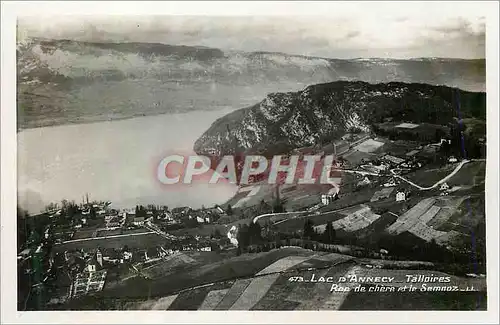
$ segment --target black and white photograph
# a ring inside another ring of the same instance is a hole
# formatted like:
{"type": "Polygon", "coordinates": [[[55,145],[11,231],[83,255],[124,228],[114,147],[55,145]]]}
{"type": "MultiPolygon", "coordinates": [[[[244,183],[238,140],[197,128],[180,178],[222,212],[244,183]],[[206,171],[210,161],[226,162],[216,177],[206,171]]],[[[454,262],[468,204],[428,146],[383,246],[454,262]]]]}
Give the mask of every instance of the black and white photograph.
{"type": "MultiPolygon", "coordinates": [[[[2,257],[2,289],[8,269],[14,318],[46,310],[45,322],[55,322],[59,313],[84,311],[161,312],[163,322],[169,322],[169,312],[186,311],[218,318],[233,317],[235,311],[283,313],[290,311],[362,311],[421,312],[454,311],[478,312],[498,317],[498,2],[284,2],[265,3],[201,2],[181,3],[147,3],[147,13],[139,2],[112,6],[116,12],[91,2],[68,5],[67,15],[55,4],[45,3],[40,14],[26,2],[15,11],[9,32],[14,61],[7,79],[2,72],[2,93],[12,90],[12,103],[2,105],[2,228],[2,252],[13,252],[2,257]],[[13,148],[3,146],[7,133],[13,148]]],[[[89,314],[79,322],[103,322],[107,319],[89,314]]],[[[2,71],[7,50],[2,40],[2,71]]],[[[309,313],[301,322],[314,321],[309,313]]],[[[323,322],[333,322],[331,313],[323,322]]],[[[383,317],[366,321],[384,322],[383,317]]],[[[404,315],[399,321],[413,321],[404,315]]]]}

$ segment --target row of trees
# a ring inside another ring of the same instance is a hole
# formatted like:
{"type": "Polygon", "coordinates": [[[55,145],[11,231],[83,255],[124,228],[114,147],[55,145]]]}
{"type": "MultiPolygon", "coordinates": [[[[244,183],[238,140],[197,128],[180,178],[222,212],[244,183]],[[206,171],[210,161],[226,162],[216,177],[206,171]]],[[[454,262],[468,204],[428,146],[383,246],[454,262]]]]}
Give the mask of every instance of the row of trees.
{"type": "Polygon", "coordinates": [[[326,223],[325,230],[321,232],[315,229],[313,220],[308,219],[305,223],[303,229],[303,237],[307,239],[316,241],[327,244],[333,244],[337,242],[337,237],[336,232],[333,226],[331,221],[326,223]]]}
{"type": "MultiPolygon", "coordinates": [[[[257,245],[265,245],[276,240],[285,239],[289,237],[276,231],[271,225],[267,225],[263,228],[258,222],[250,222],[248,225],[244,224],[240,226],[237,234],[238,246],[238,252],[241,252],[245,250],[250,246],[257,245]]],[[[297,234],[295,237],[327,244],[333,244],[337,243],[337,237],[336,232],[331,222],[328,222],[322,232],[315,229],[314,224],[309,218],[304,225],[303,231],[301,236],[297,234]]]]}
{"type": "Polygon", "coordinates": [[[452,154],[460,157],[465,154],[467,158],[484,158],[486,155],[486,148],[484,142],[486,138],[486,124],[483,120],[473,119],[456,121],[450,124],[451,145],[446,143],[441,146],[441,151],[447,154],[452,154]]]}
{"type": "Polygon", "coordinates": [[[372,126],[372,130],[378,135],[382,136],[387,137],[392,140],[403,140],[410,141],[429,142],[433,142],[437,143],[443,138],[449,137],[449,133],[445,127],[432,127],[430,126],[420,127],[416,129],[405,129],[393,127],[383,127],[376,124],[372,126]]]}

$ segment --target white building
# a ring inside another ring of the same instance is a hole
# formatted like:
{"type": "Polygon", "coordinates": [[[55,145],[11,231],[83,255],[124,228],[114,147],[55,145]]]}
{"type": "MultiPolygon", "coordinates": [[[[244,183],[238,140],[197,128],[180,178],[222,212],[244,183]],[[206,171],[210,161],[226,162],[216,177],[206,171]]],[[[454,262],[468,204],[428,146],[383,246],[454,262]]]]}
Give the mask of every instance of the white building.
{"type": "Polygon", "coordinates": [[[384,187],[393,187],[397,185],[394,179],[392,179],[388,182],[383,184],[384,187]]]}
{"type": "Polygon", "coordinates": [[[123,259],[127,261],[132,259],[133,254],[131,252],[125,251],[123,254],[123,259]]]}
{"type": "Polygon", "coordinates": [[[357,185],[360,186],[362,186],[370,184],[371,182],[368,177],[365,176],[357,185]]]}
{"type": "Polygon", "coordinates": [[[449,186],[446,182],[442,184],[441,183],[440,190],[443,191],[449,190],[450,187],[449,186]]]}
{"type": "Polygon", "coordinates": [[[168,221],[174,221],[174,219],[172,215],[173,214],[168,213],[170,212],[165,212],[164,215],[164,219],[168,221]]]}
{"type": "Polygon", "coordinates": [[[451,163],[455,163],[459,160],[453,156],[451,156],[450,158],[449,156],[448,162],[451,163]]]}
{"type": "Polygon", "coordinates": [[[135,217],[133,221],[133,224],[136,226],[143,226],[145,222],[145,218],[143,217],[135,217]]]}
{"type": "Polygon", "coordinates": [[[396,194],[396,202],[403,201],[407,200],[406,199],[406,194],[402,191],[398,191],[396,194]]]}
{"type": "Polygon", "coordinates": [[[334,201],[338,196],[338,193],[336,188],[331,188],[327,194],[322,194],[321,197],[321,201],[323,205],[328,205],[334,201]]]}
{"type": "Polygon", "coordinates": [[[103,256],[101,251],[99,250],[97,250],[96,255],[97,264],[98,262],[101,267],[103,263],[103,256]]]}

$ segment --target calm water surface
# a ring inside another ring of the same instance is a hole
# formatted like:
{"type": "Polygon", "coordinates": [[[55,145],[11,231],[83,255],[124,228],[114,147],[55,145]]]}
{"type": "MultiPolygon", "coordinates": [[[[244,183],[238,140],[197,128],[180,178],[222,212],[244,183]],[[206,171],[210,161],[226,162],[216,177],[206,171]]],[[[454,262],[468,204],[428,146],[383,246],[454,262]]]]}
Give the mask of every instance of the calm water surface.
{"type": "Polygon", "coordinates": [[[59,202],[63,199],[74,200],[79,203],[87,192],[91,200],[111,200],[114,207],[121,208],[133,207],[137,204],[159,204],[171,207],[188,205],[193,207],[208,206],[225,201],[235,193],[236,189],[233,185],[213,185],[199,184],[187,186],[165,188],[155,178],[157,164],[164,155],[169,152],[192,153],[193,142],[217,119],[231,111],[227,109],[209,112],[193,112],[182,114],[150,116],[125,120],[74,125],[67,125],[24,130],[18,133],[18,180],[19,204],[33,213],[39,211],[49,202],[59,202]]]}

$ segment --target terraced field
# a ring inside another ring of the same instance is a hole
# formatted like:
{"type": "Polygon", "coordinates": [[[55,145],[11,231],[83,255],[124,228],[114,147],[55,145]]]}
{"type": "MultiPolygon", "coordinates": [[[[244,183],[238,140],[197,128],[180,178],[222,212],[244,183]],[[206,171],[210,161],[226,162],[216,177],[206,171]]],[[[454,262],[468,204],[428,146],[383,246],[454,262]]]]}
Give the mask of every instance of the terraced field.
{"type": "MultiPolygon", "coordinates": [[[[359,259],[348,255],[334,253],[316,252],[296,247],[288,247],[257,254],[245,254],[220,260],[210,256],[205,257],[201,253],[174,259],[184,263],[182,267],[169,269],[169,261],[165,261],[156,271],[156,276],[150,281],[138,276],[121,287],[117,286],[101,292],[94,298],[93,302],[112,310],[107,304],[115,305],[117,309],[138,310],[336,310],[353,308],[359,304],[359,297],[351,292],[359,283],[350,281],[341,285],[352,290],[339,292],[332,289],[332,285],[338,284],[339,277],[355,276],[373,278],[362,283],[367,286],[376,285],[375,277],[394,277],[395,281],[388,286],[399,287],[405,284],[407,274],[414,273],[431,276],[448,276],[443,273],[431,271],[401,270],[386,269],[388,265],[396,264],[405,267],[405,262],[395,261],[359,259]],[[379,265],[387,265],[384,269],[366,266],[366,264],[379,265]],[[129,304],[124,300],[134,301],[129,304]]],[[[472,286],[479,291],[485,291],[486,283],[484,278],[466,278],[452,277],[449,285],[472,286]]],[[[422,308],[430,308],[429,299],[433,299],[431,295],[423,295],[418,298],[422,308]]],[[[383,298],[392,303],[397,295],[391,296],[384,293],[383,298]]],[[[99,309],[94,306],[83,309],[99,309]]],[[[408,267],[417,262],[409,262],[408,267]]]]}

